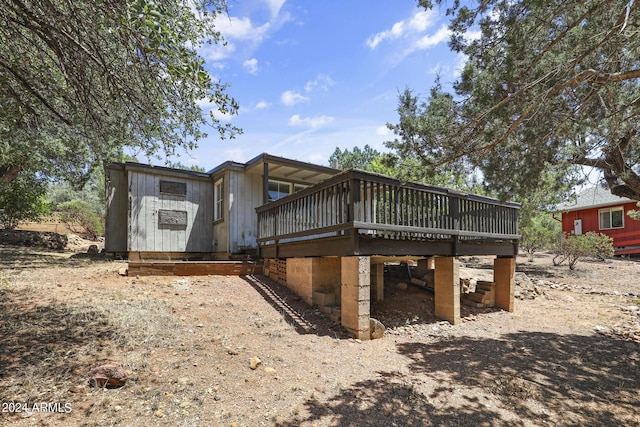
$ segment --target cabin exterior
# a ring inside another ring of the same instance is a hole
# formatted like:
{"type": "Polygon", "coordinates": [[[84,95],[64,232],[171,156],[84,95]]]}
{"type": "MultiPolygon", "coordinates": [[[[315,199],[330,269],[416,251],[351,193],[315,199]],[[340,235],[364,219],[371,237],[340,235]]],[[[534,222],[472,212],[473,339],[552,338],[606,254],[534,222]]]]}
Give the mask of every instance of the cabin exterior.
{"type": "Polygon", "coordinates": [[[257,251],[257,217],[255,209],[259,206],[315,184],[339,172],[335,169],[270,155],[262,154],[246,163],[225,162],[206,173],[139,164],[130,162],[108,164],[105,169],[107,213],[104,251],[133,259],[228,259],[257,251]]]}
{"type": "MultiPolygon", "coordinates": [[[[369,339],[377,328],[370,316],[371,303],[384,299],[384,263],[406,260],[416,260],[422,278],[411,282],[426,286],[427,277],[432,278],[436,316],[455,324],[460,322],[461,293],[458,255],[494,255],[494,281],[483,283],[472,301],[476,307],[494,306],[514,311],[515,263],[519,242],[518,225],[519,205],[443,188],[399,181],[386,176],[355,170],[339,170],[263,154],[246,163],[226,162],[206,173],[202,173],[130,163],[107,165],[106,170],[107,212],[105,251],[128,257],[138,272],[184,274],[190,263],[161,261],[165,259],[226,260],[254,255],[261,259],[262,273],[283,283],[303,299],[336,319],[357,338],[369,339]]],[[[204,274],[216,274],[211,264],[252,264],[248,261],[217,263],[193,261],[204,274]]]]}
{"type": "Polygon", "coordinates": [[[599,187],[587,188],[576,196],[576,200],[559,205],[556,210],[562,213],[562,232],[569,235],[577,235],[592,232],[604,234],[612,238],[616,255],[640,254],[640,221],[631,219],[628,215],[629,211],[638,208],[637,201],[612,195],[608,190],[599,187]]]}

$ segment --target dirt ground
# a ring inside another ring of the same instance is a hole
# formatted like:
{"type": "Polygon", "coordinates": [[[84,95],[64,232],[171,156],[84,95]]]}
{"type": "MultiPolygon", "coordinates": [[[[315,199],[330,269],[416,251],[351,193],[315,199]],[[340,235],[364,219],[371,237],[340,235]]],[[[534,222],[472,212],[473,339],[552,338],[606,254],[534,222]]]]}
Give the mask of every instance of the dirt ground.
{"type": "MultiPolygon", "coordinates": [[[[518,296],[514,313],[491,309],[463,308],[463,323],[454,326],[433,317],[433,295],[412,285],[402,290],[402,276],[386,277],[384,302],[373,305],[371,314],[388,326],[384,338],[371,341],[352,340],[342,329],[280,285],[262,277],[122,277],[118,273],[125,263],[82,254],[92,242],[72,239],[71,250],[57,251],[0,244],[0,425],[31,426],[542,426],[640,426],[640,262],[621,260],[579,262],[575,271],[552,265],[550,254],[541,254],[530,264],[524,256],[517,259],[518,296]],[[130,377],[125,387],[110,389],[89,387],[88,370],[103,361],[120,362],[130,377]]],[[[461,258],[463,277],[480,278],[491,273],[491,258],[461,258]]]]}

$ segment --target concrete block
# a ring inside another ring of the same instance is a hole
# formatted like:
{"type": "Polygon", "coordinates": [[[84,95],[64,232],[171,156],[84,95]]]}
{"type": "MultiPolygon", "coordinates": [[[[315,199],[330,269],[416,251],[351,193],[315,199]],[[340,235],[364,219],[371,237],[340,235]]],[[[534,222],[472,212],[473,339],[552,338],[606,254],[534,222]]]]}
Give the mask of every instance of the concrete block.
{"type": "Polygon", "coordinates": [[[450,257],[439,257],[435,259],[434,286],[435,314],[438,318],[446,320],[455,325],[461,322],[460,311],[460,291],[459,268],[459,262],[456,258],[450,257]]]}
{"type": "Polygon", "coordinates": [[[335,305],[335,293],[330,293],[319,291],[313,291],[313,304],[320,306],[330,306],[335,305]]]}
{"type": "Polygon", "coordinates": [[[515,258],[496,258],[494,261],[494,271],[495,293],[495,306],[496,306],[510,312],[514,312],[515,279],[515,258]]]}

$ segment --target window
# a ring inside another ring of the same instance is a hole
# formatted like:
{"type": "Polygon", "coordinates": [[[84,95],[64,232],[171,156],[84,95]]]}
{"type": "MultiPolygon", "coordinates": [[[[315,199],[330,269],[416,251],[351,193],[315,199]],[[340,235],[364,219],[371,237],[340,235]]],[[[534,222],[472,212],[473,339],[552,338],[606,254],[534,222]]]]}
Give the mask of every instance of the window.
{"type": "Polygon", "coordinates": [[[223,219],[223,196],[224,192],[223,185],[223,179],[220,179],[214,183],[214,221],[221,220],[223,219]]]}
{"type": "Polygon", "coordinates": [[[603,209],[599,210],[599,228],[601,229],[624,228],[624,212],[622,207],[617,207],[615,208],[611,208],[603,209]]]}
{"type": "Polygon", "coordinates": [[[307,186],[309,185],[298,184],[294,184],[294,193],[302,190],[309,187],[307,186]]]}
{"type": "Polygon", "coordinates": [[[274,201],[286,196],[291,193],[291,184],[286,182],[271,180],[269,180],[269,189],[268,187],[269,199],[270,201],[274,201]]]}

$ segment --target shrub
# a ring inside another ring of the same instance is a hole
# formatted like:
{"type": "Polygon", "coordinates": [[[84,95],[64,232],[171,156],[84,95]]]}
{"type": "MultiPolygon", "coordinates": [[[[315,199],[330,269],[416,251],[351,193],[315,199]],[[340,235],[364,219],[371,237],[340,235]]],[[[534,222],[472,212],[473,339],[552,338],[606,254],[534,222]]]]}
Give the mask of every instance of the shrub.
{"type": "Polygon", "coordinates": [[[19,221],[28,220],[38,221],[43,214],[49,213],[49,207],[45,200],[46,186],[46,181],[42,178],[28,172],[22,172],[10,183],[0,190],[0,226],[9,229],[13,229],[18,225],[19,221]]]}
{"type": "Polygon", "coordinates": [[[550,250],[558,245],[558,240],[562,237],[560,223],[552,218],[550,214],[542,214],[533,218],[525,225],[521,226],[521,238],[520,247],[527,253],[528,261],[533,262],[534,253],[546,249],[550,250]]]}
{"type": "Polygon", "coordinates": [[[614,254],[613,239],[606,235],[593,232],[589,232],[579,235],[566,235],[562,238],[553,261],[554,265],[560,265],[567,259],[569,267],[573,271],[578,260],[584,257],[594,257],[602,259],[611,258],[614,254]]]}
{"type": "Polygon", "coordinates": [[[71,230],[79,234],[83,234],[82,231],[75,229],[78,225],[82,227],[87,234],[94,238],[103,234],[103,226],[99,216],[89,203],[78,199],[75,199],[70,201],[62,203],[58,206],[61,221],[65,223],[71,230]]]}

